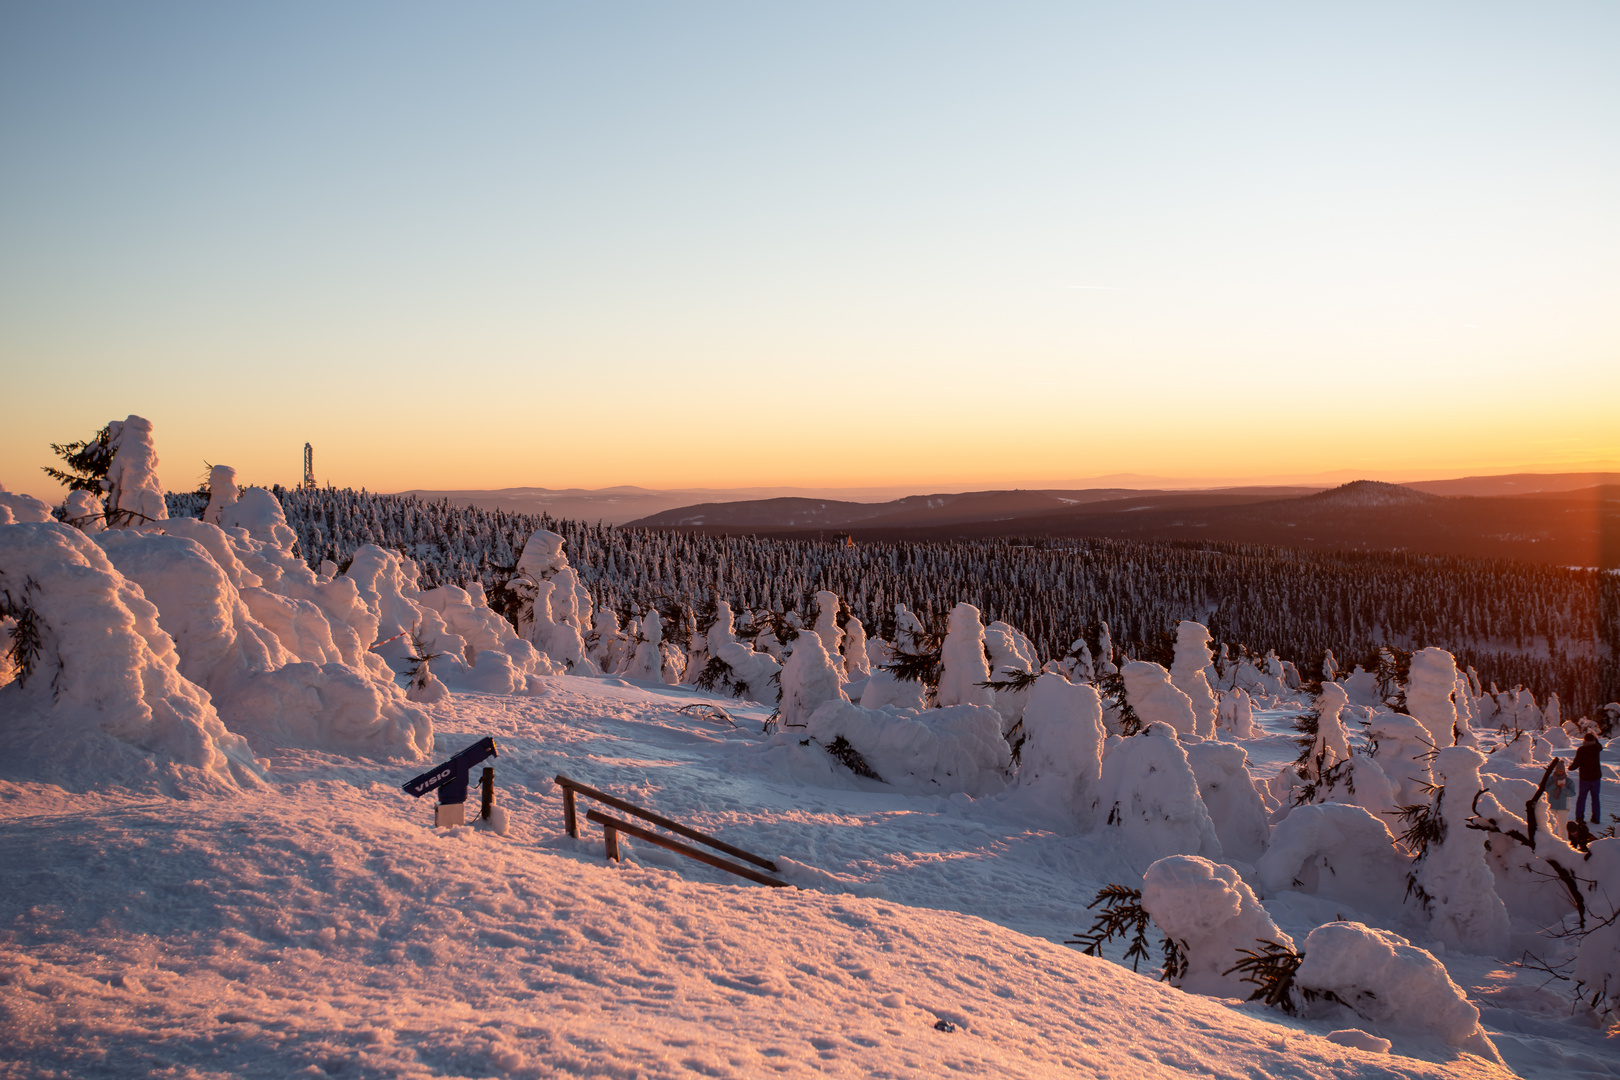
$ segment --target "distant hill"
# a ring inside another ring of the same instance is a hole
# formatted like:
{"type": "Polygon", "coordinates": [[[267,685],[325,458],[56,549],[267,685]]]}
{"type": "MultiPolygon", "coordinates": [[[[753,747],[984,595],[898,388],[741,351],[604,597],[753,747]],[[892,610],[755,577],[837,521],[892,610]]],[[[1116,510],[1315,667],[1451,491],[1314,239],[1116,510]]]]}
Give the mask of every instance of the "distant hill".
{"type": "Polygon", "coordinates": [[[1312,504],[1317,508],[1328,507],[1347,507],[1362,508],[1404,506],[1433,506],[1443,501],[1441,496],[1426,493],[1407,486],[1368,480],[1358,480],[1307,497],[1300,501],[1312,504]]]}
{"type": "Polygon", "coordinates": [[[1452,496],[1507,496],[1524,494],[1569,492],[1604,485],[1620,485],[1620,473],[1608,472],[1578,472],[1574,473],[1525,473],[1466,477],[1455,479],[1406,483],[1402,486],[1430,494],[1452,496]]]}

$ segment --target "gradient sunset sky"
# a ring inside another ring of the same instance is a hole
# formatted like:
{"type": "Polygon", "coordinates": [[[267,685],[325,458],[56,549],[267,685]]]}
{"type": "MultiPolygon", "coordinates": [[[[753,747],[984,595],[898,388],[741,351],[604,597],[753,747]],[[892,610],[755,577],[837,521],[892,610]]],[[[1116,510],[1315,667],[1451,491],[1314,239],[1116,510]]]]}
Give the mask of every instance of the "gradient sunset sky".
{"type": "Polygon", "coordinates": [[[57,501],[48,447],[135,412],[154,421],[167,486],[194,487],[208,462],[234,465],[243,483],[297,482],[303,442],[314,443],[321,480],[377,490],[534,486],[1051,486],[1113,472],[1240,478],[1348,469],[1387,479],[1620,464],[1620,3],[755,3],[9,3],[0,8],[0,483],[57,501]]]}

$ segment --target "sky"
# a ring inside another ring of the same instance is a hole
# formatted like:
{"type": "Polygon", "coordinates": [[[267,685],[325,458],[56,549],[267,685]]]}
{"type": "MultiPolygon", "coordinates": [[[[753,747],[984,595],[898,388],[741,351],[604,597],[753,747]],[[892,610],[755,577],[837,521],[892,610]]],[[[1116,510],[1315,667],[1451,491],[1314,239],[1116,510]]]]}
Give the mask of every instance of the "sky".
{"type": "Polygon", "coordinates": [[[744,3],[5,3],[0,16],[0,484],[57,501],[49,448],[132,413],[153,420],[166,486],[193,488],[209,463],[234,465],[243,483],[296,483],[308,440],[321,482],[368,488],[867,486],[1047,486],[1115,472],[1198,478],[1354,473],[1392,480],[1530,469],[1620,468],[1620,8],[1612,3],[1149,3],[1126,4],[744,3]]]}

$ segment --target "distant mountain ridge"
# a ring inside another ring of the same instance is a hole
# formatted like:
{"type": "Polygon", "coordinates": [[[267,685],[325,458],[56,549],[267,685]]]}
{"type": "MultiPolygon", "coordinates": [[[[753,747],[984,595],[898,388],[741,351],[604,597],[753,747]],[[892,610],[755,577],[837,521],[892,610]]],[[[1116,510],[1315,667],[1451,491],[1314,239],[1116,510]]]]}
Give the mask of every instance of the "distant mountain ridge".
{"type": "MultiPolygon", "coordinates": [[[[723,513],[717,509],[742,503],[794,500],[807,505],[825,503],[864,507],[885,507],[883,514],[925,507],[930,499],[938,510],[966,497],[995,495],[997,491],[921,494],[916,485],[811,488],[784,486],[725,489],[688,488],[658,489],[624,485],[593,489],[527,486],[498,489],[413,489],[397,493],[510,513],[535,514],[615,525],[633,523],[667,528],[667,522],[650,520],[675,510],[686,516],[723,513]]],[[[1224,486],[1125,474],[1083,480],[1068,488],[1000,488],[999,492],[1024,496],[1050,495],[1061,501],[1050,509],[1113,498],[1213,497],[1219,501],[1236,494],[1252,494],[1258,498],[1281,498],[1331,489],[1330,483],[1231,483],[1224,486]]],[[[1606,484],[1620,484],[1620,473],[1585,472],[1579,473],[1525,473],[1405,483],[1401,487],[1430,494],[1489,496],[1563,492],[1606,484]]],[[[1033,501],[1022,507],[1009,505],[998,510],[986,498],[983,516],[1039,510],[1033,501]]],[[[881,516],[874,512],[850,509],[845,524],[881,516]]],[[[837,529],[838,523],[824,524],[819,516],[814,524],[837,529]]],[[[941,519],[955,519],[957,512],[947,511],[941,519]]],[[[829,522],[839,514],[829,509],[829,522]]],[[[728,524],[735,511],[726,510],[728,524]]]]}
{"type": "Polygon", "coordinates": [[[846,532],[856,541],[969,539],[1000,536],[1105,537],[1140,540],[1203,540],[1315,549],[1392,550],[1502,558],[1565,566],[1620,567],[1620,485],[1606,484],[1571,490],[1550,484],[1514,495],[1440,495],[1409,486],[1360,479],[1331,489],[1250,488],[1221,491],[1144,491],[1125,489],[977,492],[909,497],[882,504],[841,503],[835,500],[748,500],[683,507],[633,521],[631,526],[715,533],[747,533],[783,537],[846,532]]]}
{"type": "Polygon", "coordinates": [[[770,530],[780,529],[921,528],[987,521],[1007,521],[1070,512],[1076,507],[1107,503],[1211,505],[1248,502],[1313,493],[1318,489],[1281,487],[1198,491],[1157,491],[1122,488],[989,491],[916,495],[877,504],[792,498],[706,503],[666,511],[627,523],[632,527],[770,530]]]}

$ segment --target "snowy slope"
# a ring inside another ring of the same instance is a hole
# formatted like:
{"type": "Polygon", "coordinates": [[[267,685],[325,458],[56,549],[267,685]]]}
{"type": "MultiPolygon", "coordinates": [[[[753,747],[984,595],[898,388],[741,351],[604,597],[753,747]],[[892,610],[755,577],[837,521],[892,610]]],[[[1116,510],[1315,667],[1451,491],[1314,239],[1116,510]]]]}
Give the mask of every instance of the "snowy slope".
{"type": "MultiPolygon", "coordinates": [[[[294,749],[271,755],[268,785],[225,797],[100,789],[80,794],[0,770],[0,854],[8,874],[0,905],[0,1075],[690,1076],[1193,1075],[1305,1077],[1501,1075],[1500,1067],[1410,1039],[1385,1056],[1327,1042],[1328,1023],[1296,1023],[1249,1005],[1183,993],[1056,943],[1090,921],[1083,907],[1102,882],[1141,880],[1107,833],[1069,837],[1042,827],[1016,795],[982,800],[899,796],[837,768],[817,748],[759,734],[760,712],[725,703],[739,727],[675,710],[704,696],[610,679],[549,678],[537,699],[459,693],[432,709],[443,755],[488,733],[499,739],[498,788],[515,821],[511,836],[430,828],[431,809],[397,790],[412,769],[294,749]],[[803,891],[753,887],[659,850],[633,846],[624,865],[605,865],[594,828],[576,842],[562,834],[557,771],[675,815],[752,850],[784,859],[803,891]]],[[[1453,964],[1458,981],[1519,994],[1530,1004],[1502,1015],[1525,1031],[1519,1039],[1490,1030],[1521,1075],[1620,1075],[1599,1033],[1546,1014],[1510,970],[1484,963],[1477,973],[1453,964]]]]}

